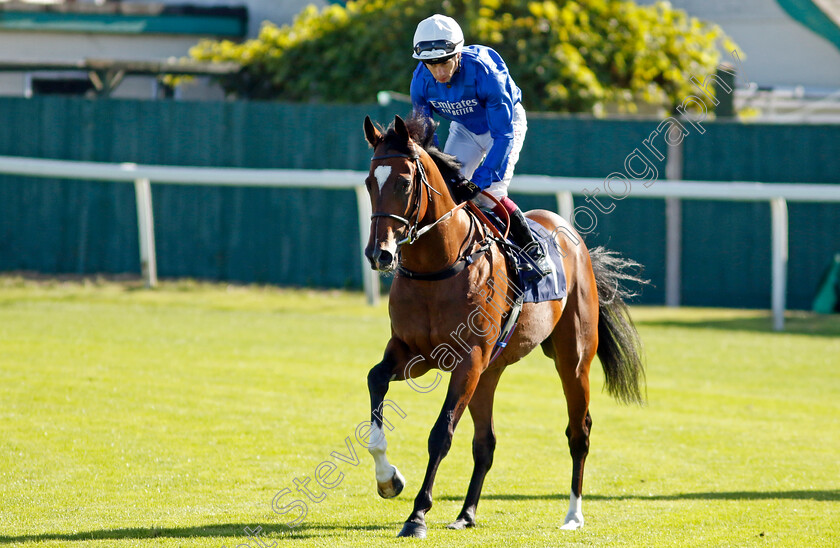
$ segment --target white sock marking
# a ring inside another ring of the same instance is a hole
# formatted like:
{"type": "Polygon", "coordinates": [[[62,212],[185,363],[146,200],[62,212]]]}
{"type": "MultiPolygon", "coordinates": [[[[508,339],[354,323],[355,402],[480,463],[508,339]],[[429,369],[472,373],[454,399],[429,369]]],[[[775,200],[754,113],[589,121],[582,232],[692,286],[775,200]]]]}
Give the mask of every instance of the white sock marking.
{"type": "Polygon", "coordinates": [[[574,493],[570,493],[570,503],[569,510],[564,520],[564,524],[560,529],[569,530],[574,530],[582,528],[584,523],[584,520],[582,512],[582,496],[575,496],[574,493]]]}
{"type": "Polygon", "coordinates": [[[386,455],[387,443],[383,430],[375,424],[370,429],[370,434],[368,450],[374,459],[375,465],[375,474],[378,482],[383,483],[391,480],[394,475],[396,469],[389,463],[386,455]]]}

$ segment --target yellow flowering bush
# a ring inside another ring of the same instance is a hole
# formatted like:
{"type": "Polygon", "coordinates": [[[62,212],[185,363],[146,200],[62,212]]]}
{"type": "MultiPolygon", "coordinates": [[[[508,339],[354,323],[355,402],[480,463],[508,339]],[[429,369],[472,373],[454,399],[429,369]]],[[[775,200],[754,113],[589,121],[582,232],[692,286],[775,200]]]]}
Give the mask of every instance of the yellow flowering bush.
{"type": "Polygon", "coordinates": [[[306,7],[291,25],[280,27],[266,22],[257,38],[240,44],[227,41],[202,41],[189,52],[194,60],[239,62],[244,68],[239,79],[227,84],[227,92],[249,98],[310,102],[372,102],[380,89],[407,93],[415,62],[411,57],[412,39],[417,22],[434,13],[445,13],[460,21],[467,42],[491,46],[504,57],[518,85],[523,89],[525,106],[531,110],[600,113],[608,103],[623,111],[633,111],[639,101],[670,108],[694,92],[688,80],[693,75],[700,79],[713,72],[720,59],[719,45],[731,52],[736,47],[717,25],[705,23],[672,8],[667,1],[644,7],[627,0],[570,0],[548,1],[508,0],[359,0],[324,8],[306,7]]]}

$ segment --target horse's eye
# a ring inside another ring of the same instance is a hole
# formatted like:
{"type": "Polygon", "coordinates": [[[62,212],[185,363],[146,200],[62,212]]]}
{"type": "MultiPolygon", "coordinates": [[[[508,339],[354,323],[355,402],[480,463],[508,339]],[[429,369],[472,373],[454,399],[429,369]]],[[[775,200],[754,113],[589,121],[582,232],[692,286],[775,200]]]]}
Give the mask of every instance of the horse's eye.
{"type": "Polygon", "coordinates": [[[396,178],[395,183],[395,189],[401,192],[407,192],[410,186],[411,182],[411,177],[407,176],[400,176],[396,178]]]}

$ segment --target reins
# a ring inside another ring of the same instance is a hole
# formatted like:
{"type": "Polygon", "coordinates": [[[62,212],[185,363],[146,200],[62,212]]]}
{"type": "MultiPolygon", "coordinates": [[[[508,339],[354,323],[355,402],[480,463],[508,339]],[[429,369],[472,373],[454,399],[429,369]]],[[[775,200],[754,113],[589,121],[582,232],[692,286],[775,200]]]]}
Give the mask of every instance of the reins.
{"type": "Polygon", "coordinates": [[[383,217],[393,219],[408,226],[408,233],[405,238],[397,242],[397,246],[400,247],[405,244],[411,245],[421,236],[432,229],[437,225],[453,216],[456,211],[464,207],[466,203],[459,204],[455,207],[430,224],[423,227],[418,227],[421,218],[422,200],[423,193],[421,187],[427,188],[427,208],[432,199],[432,192],[441,195],[441,193],[432,187],[427,178],[426,173],[419,156],[400,153],[395,153],[371,157],[371,161],[395,158],[406,158],[414,161],[416,166],[416,172],[419,176],[420,183],[417,187],[416,197],[414,201],[412,219],[385,212],[376,212],[371,215],[371,220],[383,217]]]}
{"type": "MultiPolygon", "coordinates": [[[[470,202],[465,202],[457,205],[428,225],[419,228],[420,221],[425,214],[421,213],[423,192],[422,187],[426,187],[427,203],[427,209],[432,200],[432,192],[441,195],[441,193],[432,187],[428,180],[419,155],[412,155],[401,153],[372,156],[371,161],[399,158],[411,159],[416,165],[415,178],[419,178],[419,182],[416,186],[416,197],[413,201],[411,214],[406,213],[405,217],[385,212],[376,212],[371,215],[371,221],[381,218],[390,218],[408,226],[406,237],[396,243],[398,251],[404,244],[411,245],[423,235],[451,217],[460,209],[464,208],[470,202]]],[[[397,269],[400,274],[410,279],[428,281],[439,281],[455,275],[462,271],[489,249],[489,243],[483,242],[481,246],[473,253],[461,256],[450,266],[437,272],[425,273],[412,272],[398,264],[397,269]]]]}
{"type": "Polygon", "coordinates": [[[510,227],[510,215],[507,210],[495,196],[486,191],[482,191],[482,196],[483,195],[496,203],[505,213],[505,219],[503,219],[506,229],[504,235],[499,231],[495,224],[491,222],[476,204],[471,201],[465,203],[469,204],[470,209],[485,225],[489,227],[492,232],[503,242],[506,242],[510,227]]]}

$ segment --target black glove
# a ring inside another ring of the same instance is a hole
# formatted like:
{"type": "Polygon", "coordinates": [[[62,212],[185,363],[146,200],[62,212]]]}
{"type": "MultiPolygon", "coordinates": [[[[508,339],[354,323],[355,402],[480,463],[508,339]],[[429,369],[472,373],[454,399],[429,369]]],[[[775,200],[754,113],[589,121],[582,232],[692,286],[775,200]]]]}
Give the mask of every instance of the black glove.
{"type": "Polygon", "coordinates": [[[454,186],[452,193],[455,200],[458,204],[474,199],[482,190],[468,179],[463,179],[454,186]]]}

